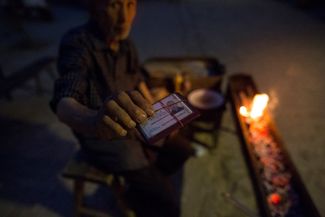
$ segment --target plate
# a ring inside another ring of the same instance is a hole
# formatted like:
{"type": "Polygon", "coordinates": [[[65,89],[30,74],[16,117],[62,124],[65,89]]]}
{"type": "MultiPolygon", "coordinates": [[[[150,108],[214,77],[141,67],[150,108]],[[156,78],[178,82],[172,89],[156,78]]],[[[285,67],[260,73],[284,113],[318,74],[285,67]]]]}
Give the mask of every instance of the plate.
{"type": "Polygon", "coordinates": [[[207,89],[195,89],[197,90],[193,90],[188,96],[188,101],[196,108],[204,110],[215,109],[223,105],[224,101],[224,100],[223,96],[219,93],[215,91],[207,89]]]}

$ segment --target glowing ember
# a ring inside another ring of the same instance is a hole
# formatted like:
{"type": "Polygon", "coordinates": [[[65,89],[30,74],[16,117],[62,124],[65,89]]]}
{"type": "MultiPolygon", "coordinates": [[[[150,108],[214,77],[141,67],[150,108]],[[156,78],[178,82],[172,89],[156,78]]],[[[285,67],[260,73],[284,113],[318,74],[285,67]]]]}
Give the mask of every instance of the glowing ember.
{"type": "Polygon", "coordinates": [[[251,104],[251,109],[249,112],[248,110],[245,106],[241,106],[239,111],[241,115],[245,117],[249,117],[253,119],[257,119],[261,117],[267,105],[269,98],[267,94],[256,94],[253,99],[252,106],[251,104]]]}
{"type": "Polygon", "coordinates": [[[276,193],[271,193],[273,194],[269,195],[268,200],[270,204],[276,205],[280,204],[281,200],[281,196],[280,195],[276,193]]]}

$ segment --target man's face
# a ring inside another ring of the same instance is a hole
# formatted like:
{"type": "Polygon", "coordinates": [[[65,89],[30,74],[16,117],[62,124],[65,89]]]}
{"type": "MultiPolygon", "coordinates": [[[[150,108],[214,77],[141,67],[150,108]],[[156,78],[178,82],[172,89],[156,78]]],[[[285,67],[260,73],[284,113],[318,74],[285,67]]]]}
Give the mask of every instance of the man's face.
{"type": "Polygon", "coordinates": [[[136,14],[136,8],[137,0],[96,0],[98,1],[96,9],[94,16],[100,27],[103,32],[108,40],[117,41],[123,40],[127,38],[130,32],[134,18],[136,14]]]}

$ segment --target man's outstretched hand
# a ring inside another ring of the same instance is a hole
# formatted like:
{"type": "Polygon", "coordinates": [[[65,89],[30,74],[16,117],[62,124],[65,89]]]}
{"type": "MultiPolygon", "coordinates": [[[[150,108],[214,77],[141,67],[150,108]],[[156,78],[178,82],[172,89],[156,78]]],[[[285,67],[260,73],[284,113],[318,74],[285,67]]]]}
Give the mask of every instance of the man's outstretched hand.
{"type": "Polygon", "coordinates": [[[126,136],[129,130],[131,130],[136,127],[136,124],[145,122],[149,116],[153,116],[154,112],[150,104],[139,92],[134,90],[129,92],[121,92],[117,95],[113,97],[106,99],[103,105],[98,112],[95,119],[95,132],[98,137],[102,139],[113,139],[111,138],[126,136]]]}
{"type": "Polygon", "coordinates": [[[128,132],[134,128],[137,123],[142,123],[147,120],[148,117],[153,115],[154,112],[149,102],[137,91],[131,91],[129,92],[121,92],[115,96],[106,99],[102,106],[98,111],[91,109],[80,103],[73,97],[65,97],[60,100],[57,106],[57,114],[59,119],[66,124],[76,132],[83,134],[83,135],[96,136],[101,139],[112,139],[117,137],[126,136],[128,132]]]}

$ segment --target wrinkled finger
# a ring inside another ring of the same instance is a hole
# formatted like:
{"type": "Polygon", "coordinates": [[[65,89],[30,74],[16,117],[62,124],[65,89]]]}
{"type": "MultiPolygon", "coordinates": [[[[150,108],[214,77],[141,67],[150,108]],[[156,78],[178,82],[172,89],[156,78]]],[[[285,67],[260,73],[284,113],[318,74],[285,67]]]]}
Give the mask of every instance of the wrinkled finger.
{"type": "Polygon", "coordinates": [[[147,120],[147,115],[145,111],[144,111],[133,102],[129,95],[124,92],[120,92],[122,93],[118,94],[117,99],[118,104],[122,106],[122,108],[126,110],[133,120],[135,120],[139,123],[141,123],[147,120]]]}
{"type": "Polygon", "coordinates": [[[152,116],[154,113],[153,109],[149,102],[137,91],[130,91],[129,94],[131,98],[135,103],[137,105],[142,109],[150,116],[152,116]]]}
{"type": "Polygon", "coordinates": [[[118,135],[121,136],[125,136],[127,135],[127,131],[119,124],[111,119],[109,116],[105,115],[104,114],[103,119],[104,124],[108,127],[114,132],[118,135]]]}
{"type": "Polygon", "coordinates": [[[136,124],[131,118],[126,111],[119,106],[114,100],[111,100],[107,102],[106,101],[105,106],[110,117],[116,117],[117,121],[120,121],[122,124],[131,129],[132,127],[133,129],[136,125],[136,124]]]}

